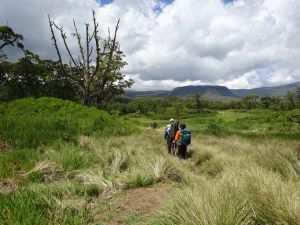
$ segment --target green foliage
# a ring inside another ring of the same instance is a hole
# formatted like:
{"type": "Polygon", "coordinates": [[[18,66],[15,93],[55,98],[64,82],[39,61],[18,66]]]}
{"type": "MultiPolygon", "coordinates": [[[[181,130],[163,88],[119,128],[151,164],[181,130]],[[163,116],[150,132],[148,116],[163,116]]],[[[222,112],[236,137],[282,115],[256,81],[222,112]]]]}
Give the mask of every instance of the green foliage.
{"type": "Polygon", "coordinates": [[[6,196],[0,194],[0,208],[2,209],[0,213],[0,224],[18,224],[22,225],[41,224],[52,224],[56,223],[63,224],[87,224],[92,221],[91,212],[86,207],[82,207],[80,210],[69,207],[63,208],[58,205],[53,193],[49,192],[44,194],[40,192],[30,191],[24,191],[20,194],[16,193],[6,196]]]}
{"type": "Polygon", "coordinates": [[[39,153],[35,150],[27,149],[15,149],[17,150],[10,151],[6,153],[0,153],[0,178],[14,177],[16,173],[20,171],[25,170],[25,171],[29,169],[35,164],[38,159],[38,157],[39,153]]]}
{"type": "MultiPolygon", "coordinates": [[[[192,132],[192,143],[187,150],[192,153],[189,159],[182,161],[168,154],[162,135],[162,130],[169,120],[168,114],[172,115],[175,111],[171,103],[165,113],[167,120],[163,120],[159,106],[155,114],[150,107],[146,114],[138,112],[124,116],[114,116],[93,108],[84,107],[72,102],[51,98],[29,99],[15,100],[0,106],[0,145],[7,142],[12,148],[4,152],[0,152],[0,194],[0,208],[0,224],[7,224],[28,224],[89,224],[102,223],[101,219],[94,220],[94,214],[99,215],[97,204],[99,197],[107,198],[106,202],[113,203],[115,198],[135,192],[127,189],[152,186],[159,192],[163,186],[171,186],[169,200],[163,200],[162,206],[156,205],[153,210],[160,209],[153,224],[299,224],[299,179],[300,171],[299,156],[292,151],[299,139],[300,130],[299,119],[299,110],[277,112],[270,109],[258,109],[246,110],[242,109],[217,111],[204,109],[200,114],[196,109],[183,108],[180,115],[192,132]],[[10,180],[15,183],[16,188],[7,193],[3,191],[3,180],[10,180]],[[158,129],[146,129],[153,120],[158,124],[158,129]]],[[[128,214],[127,219],[120,221],[129,224],[142,222],[144,213],[138,216],[128,214]]],[[[138,190],[146,191],[152,187],[138,190]]]]}
{"type": "Polygon", "coordinates": [[[131,188],[146,187],[151,185],[155,182],[154,181],[153,177],[150,176],[146,174],[142,174],[138,173],[135,177],[130,180],[129,181],[127,184],[127,188],[131,188]]]}
{"type": "Polygon", "coordinates": [[[93,15],[92,25],[93,25],[92,31],[89,31],[89,24],[85,24],[85,28],[86,32],[83,35],[87,41],[84,47],[81,43],[81,35],[79,33],[74,19],[74,31],[70,34],[76,38],[77,38],[80,55],[76,56],[69,51],[67,34],[62,27],[60,28],[49,17],[49,24],[52,36],[53,44],[57,52],[58,58],[64,77],[67,77],[72,80],[75,85],[84,105],[90,106],[95,105],[99,108],[105,108],[110,101],[115,97],[123,94],[125,88],[130,88],[134,82],[132,79],[126,79],[124,73],[123,75],[122,70],[127,63],[124,61],[125,55],[120,49],[120,45],[117,40],[117,34],[119,27],[119,19],[116,25],[113,35],[103,38],[99,35],[98,24],[96,20],[96,15],[95,11],[92,11],[93,15]],[[54,29],[61,33],[60,37],[64,43],[64,48],[68,53],[70,64],[69,66],[63,65],[63,61],[60,52],[61,50],[59,44],[58,46],[54,29]],[[96,48],[95,54],[92,54],[94,45],[96,48]],[[97,65],[91,65],[93,61],[97,65]]]}
{"type": "Polygon", "coordinates": [[[5,46],[9,45],[14,46],[14,44],[17,44],[18,47],[23,49],[23,46],[21,42],[23,40],[23,36],[21,34],[15,33],[11,27],[7,26],[0,26],[0,50],[4,48],[5,46]]]}
{"type": "Polygon", "coordinates": [[[2,85],[1,90],[1,100],[4,101],[27,97],[38,97],[49,96],[72,100],[77,100],[76,89],[72,85],[69,79],[63,76],[58,63],[50,60],[41,60],[39,56],[29,51],[25,51],[25,55],[16,62],[7,62],[4,60],[0,61],[0,74],[2,74],[0,80],[2,85]]]}
{"type": "Polygon", "coordinates": [[[35,148],[42,145],[46,145],[61,140],[67,142],[74,142],[78,135],[83,134],[90,135],[94,134],[99,136],[124,135],[128,135],[135,131],[134,125],[129,129],[125,129],[127,123],[116,117],[107,114],[94,108],[90,108],[84,107],[72,102],[51,98],[46,98],[32,99],[27,99],[17,100],[0,106],[0,111],[1,115],[0,122],[0,137],[8,142],[16,148],[35,148]]]}
{"type": "Polygon", "coordinates": [[[26,192],[21,194],[22,195],[15,194],[8,196],[0,196],[0,206],[1,210],[0,223],[3,224],[46,224],[48,220],[47,215],[47,211],[50,208],[46,201],[40,196],[38,196],[34,193],[30,192],[26,192]]]}

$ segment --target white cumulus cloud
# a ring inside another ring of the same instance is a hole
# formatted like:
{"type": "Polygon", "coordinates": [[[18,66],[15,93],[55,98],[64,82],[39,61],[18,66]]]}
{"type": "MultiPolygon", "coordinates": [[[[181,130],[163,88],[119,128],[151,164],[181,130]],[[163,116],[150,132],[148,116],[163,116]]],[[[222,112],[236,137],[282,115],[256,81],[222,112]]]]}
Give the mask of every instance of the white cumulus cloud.
{"type": "MultiPolygon", "coordinates": [[[[51,45],[50,35],[47,19],[48,14],[68,31],[72,31],[72,19],[76,18],[78,26],[91,21],[91,9],[95,10],[101,26],[101,32],[104,36],[108,27],[113,28],[118,18],[121,18],[121,26],[118,38],[125,53],[128,64],[123,72],[136,80],[135,89],[170,89],[174,87],[190,84],[211,84],[226,85],[232,88],[243,88],[276,85],[292,82],[300,80],[300,13],[300,0],[238,0],[226,5],[222,0],[176,0],[170,4],[165,4],[158,0],[114,0],[111,4],[103,5],[95,0],[45,0],[41,1],[31,0],[0,0],[0,24],[7,23],[25,36],[26,40],[25,44],[43,57],[55,58],[55,51],[51,45]]],[[[76,41],[70,38],[72,45],[72,51],[76,52],[76,41]]]]}

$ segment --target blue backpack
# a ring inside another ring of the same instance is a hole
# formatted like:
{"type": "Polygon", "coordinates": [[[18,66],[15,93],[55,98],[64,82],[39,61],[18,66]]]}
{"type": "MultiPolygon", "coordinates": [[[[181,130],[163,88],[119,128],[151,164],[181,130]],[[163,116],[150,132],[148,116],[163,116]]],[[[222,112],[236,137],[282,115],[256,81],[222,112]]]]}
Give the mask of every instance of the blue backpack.
{"type": "Polygon", "coordinates": [[[186,128],[181,131],[182,132],[180,141],[180,145],[187,145],[191,144],[191,130],[188,128],[186,128]]]}

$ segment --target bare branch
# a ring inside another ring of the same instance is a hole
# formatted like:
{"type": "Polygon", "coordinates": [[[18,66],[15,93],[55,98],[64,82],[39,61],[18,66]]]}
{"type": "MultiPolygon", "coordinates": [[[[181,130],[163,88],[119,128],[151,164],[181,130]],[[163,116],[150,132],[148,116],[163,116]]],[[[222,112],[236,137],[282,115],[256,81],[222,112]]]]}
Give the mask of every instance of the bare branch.
{"type": "Polygon", "coordinates": [[[78,31],[75,20],[73,20],[73,24],[75,29],[75,33],[76,31],[75,35],[77,38],[78,44],[80,49],[81,55],[83,62],[82,64],[85,64],[85,59],[84,52],[81,42],[81,37],[78,31]]]}
{"type": "Polygon", "coordinates": [[[53,40],[56,51],[59,58],[59,62],[64,73],[67,74],[65,70],[64,65],[63,65],[61,56],[57,43],[55,35],[53,28],[53,26],[54,22],[52,20],[51,22],[50,15],[48,15],[48,19],[50,28],[52,35],[52,40],[53,40]]]}
{"type": "Polygon", "coordinates": [[[115,28],[114,35],[114,37],[112,41],[112,46],[110,46],[110,49],[109,56],[105,72],[104,71],[103,78],[102,86],[103,88],[107,80],[107,76],[110,71],[111,66],[113,58],[113,54],[115,50],[116,42],[117,33],[119,28],[120,19],[119,19],[115,28]]]}
{"type": "Polygon", "coordinates": [[[62,26],[60,29],[53,21],[53,25],[60,31],[61,35],[62,38],[66,49],[72,61],[77,68],[78,68],[78,65],[74,59],[72,54],[71,54],[70,50],[66,41],[66,37],[67,38],[65,33],[64,32],[62,26]]]}
{"type": "MultiPolygon", "coordinates": [[[[94,46],[92,46],[90,52],[89,53],[89,57],[91,57],[91,54],[92,56],[94,46]]],[[[92,61],[92,60],[91,59],[91,61],[92,61]]]]}
{"type": "Polygon", "coordinates": [[[100,25],[96,22],[96,18],[95,16],[96,14],[94,10],[93,11],[93,15],[94,31],[93,36],[94,36],[96,47],[96,67],[94,72],[93,77],[95,76],[99,69],[100,59],[101,55],[100,57],[100,45],[99,43],[100,39],[98,35],[98,27],[100,25]]]}

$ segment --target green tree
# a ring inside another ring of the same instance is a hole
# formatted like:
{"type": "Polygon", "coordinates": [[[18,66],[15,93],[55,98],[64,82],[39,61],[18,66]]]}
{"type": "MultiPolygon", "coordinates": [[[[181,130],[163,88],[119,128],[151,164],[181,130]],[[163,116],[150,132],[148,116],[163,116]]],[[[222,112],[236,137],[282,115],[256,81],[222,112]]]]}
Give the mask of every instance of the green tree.
{"type": "Polygon", "coordinates": [[[272,100],[271,97],[267,96],[263,96],[265,97],[261,97],[260,102],[261,100],[261,104],[264,109],[268,109],[271,105],[272,104],[272,100]]]}
{"type": "Polygon", "coordinates": [[[37,55],[27,50],[23,52],[26,54],[16,62],[12,63],[4,61],[0,61],[0,76],[1,74],[0,82],[1,100],[8,101],[14,99],[26,97],[30,96],[33,97],[49,96],[72,100],[76,100],[76,92],[69,80],[64,77],[60,71],[60,67],[58,63],[51,60],[41,60],[38,55],[37,55]]]}
{"type": "Polygon", "coordinates": [[[93,13],[93,27],[91,32],[89,24],[85,24],[84,42],[78,30],[74,19],[73,22],[75,31],[73,35],[77,40],[80,55],[78,57],[74,57],[69,48],[67,41],[67,36],[62,27],[57,26],[49,17],[49,24],[52,35],[52,39],[59,59],[58,59],[65,76],[69,78],[78,89],[83,99],[83,104],[89,106],[95,103],[100,108],[104,108],[113,98],[124,93],[124,89],[132,86],[133,80],[129,79],[125,79],[125,75],[120,70],[127,64],[124,60],[125,55],[120,49],[120,45],[117,41],[117,34],[119,27],[119,21],[118,21],[113,34],[104,39],[100,37],[98,29],[99,25],[96,20],[94,10],[93,13]],[[64,47],[70,58],[70,69],[66,69],[57,42],[54,29],[58,30],[64,45],[64,47]],[[94,45],[96,49],[94,54],[93,49],[94,45]]]}
{"type": "Polygon", "coordinates": [[[23,44],[20,42],[23,40],[23,36],[20,34],[14,32],[13,29],[8,26],[0,26],[0,50],[1,50],[6,46],[11,45],[9,46],[14,46],[14,44],[17,44],[18,47],[22,49],[24,48],[23,44]]]}
{"type": "Polygon", "coordinates": [[[288,109],[290,110],[295,108],[296,104],[295,105],[294,94],[292,92],[288,91],[286,95],[286,99],[288,104],[288,109]]]}
{"type": "Polygon", "coordinates": [[[203,110],[203,105],[204,107],[203,101],[202,103],[200,98],[202,97],[198,94],[194,94],[195,104],[195,108],[196,108],[198,113],[201,113],[203,110]]]}
{"type": "Polygon", "coordinates": [[[250,109],[256,108],[257,106],[258,101],[259,97],[258,95],[250,95],[245,97],[244,96],[243,101],[245,108],[250,109]]]}

